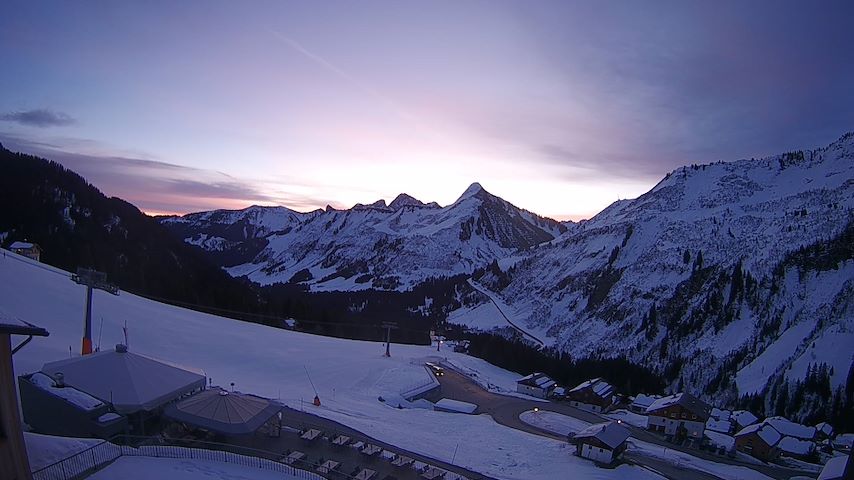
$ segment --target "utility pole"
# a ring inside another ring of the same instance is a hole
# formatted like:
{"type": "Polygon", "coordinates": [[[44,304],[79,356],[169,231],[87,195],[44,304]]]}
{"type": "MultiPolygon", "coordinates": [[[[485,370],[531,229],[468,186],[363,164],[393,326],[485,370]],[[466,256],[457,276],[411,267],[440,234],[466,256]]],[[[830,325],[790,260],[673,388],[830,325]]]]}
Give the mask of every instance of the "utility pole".
{"type": "Polygon", "coordinates": [[[93,289],[99,289],[115,295],[119,295],[119,290],[117,286],[107,282],[107,277],[106,273],[84,268],[78,268],[77,273],[72,275],[71,278],[74,282],[86,286],[85,308],[84,315],[84,329],[81,352],[82,355],[87,355],[92,353],[92,328],[91,321],[92,299],[93,289]]]}
{"type": "Polygon", "coordinates": [[[386,328],[386,348],[385,357],[390,357],[390,333],[392,329],[397,329],[398,327],[397,322],[390,321],[382,322],[382,328],[386,328]]]}

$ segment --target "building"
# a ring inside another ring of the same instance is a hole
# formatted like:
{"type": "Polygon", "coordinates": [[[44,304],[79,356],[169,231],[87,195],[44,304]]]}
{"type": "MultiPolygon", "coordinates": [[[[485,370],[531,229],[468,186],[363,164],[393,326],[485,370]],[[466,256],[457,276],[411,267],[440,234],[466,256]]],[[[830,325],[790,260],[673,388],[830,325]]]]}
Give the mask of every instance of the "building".
{"type": "Polygon", "coordinates": [[[688,393],[681,393],[657,399],[647,408],[648,422],[648,430],[659,432],[679,438],[689,438],[699,440],[703,438],[706,423],[710,417],[711,407],[703,401],[688,393]]]}
{"type": "Polygon", "coordinates": [[[733,430],[733,425],[731,421],[727,419],[725,420],[710,417],[706,424],[706,430],[712,431],[729,435],[733,430]]]}
{"type": "Polygon", "coordinates": [[[816,437],[816,427],[802,425],[791,421],[783,417],[776,416],[767,418],[761,423],[771,425],[783,436],[793,437],[800,440],[804,440],[813,441],[816,437]]]}
{"type": "Polygon", "coordinates": [[[846,480],[854,478],[854,462],[852,459],[851,454],[848,455],[836,456],[828,460],[819,475],[817,480],[846,480]]]}
{"type": "Polygon", "coordinates": [[[816,431],[816,439],[821,440],[829,439],[833,437],[834,431],[832,426],[826,422],[822,422],[815,425],[816,431]]]}
{"type": "Polygon", "coordinates": [[[750,412],[745,410],[738,410],[731,413],[730,420],[735,423],[735,428],[739,430],[750,425],[757,424],[758,418],[750,412]]]}
{"type": "Polygon", "coordinates": [[[218,388],[212,388],[192,395],[185,399],[167,405],[164,410],[164,415],[172,420],[190,425],[196,428],[226,436],[251,435],[266,425],[269,433],[273,436],[279,436],[281,429],[281,418],[279,414],[284,407],[271,400],[253,395],[236,392],[231,392],[218,388]]]}
{"type": "Polygon", "coordinates": [[[204,374],[173,365],[145,356],[129,352],[124,345],[117,345],[115,349],[44,364],[40,373],[19,378],[25,421],[39,432],[83,436],[92,435],[90,420],[84,422],[82,414],[72,417],[62,415],[68,412],[69,403],[85,413],[86,418],[98,421],[115,420],[114,415],[126,417],[133,434],[145,435],[145,422],[158,419],[165,405],[206,388],[207,379],[204,374]],[[108,417],[95,416],[103,407],[107,413],[115,414],[108,417]],[[82,392],[85,397],[72,392],[82,392]]]}
{"type": "Polygon", "coordinates": [[[608,409],[613,402],[613,397],[615,393],[615,388],[601,378],[595,378],[586,381],[569,390],[566,394],[566,399],[572,406],[594,412],[602,412],[608,409]]]}
{"type": "Polygon", "coordinates": [[[41,248],[38,244],[26,242],[16,241],[10,245],[9,250],[17,254],[25,256],[32,259],[36,261],[40,261],[40,256],[42,252],[41,248]]]}
{"type": "Polygon", "coordinates": [[[549,396],[553,389],[557,386],[555,382],[543,373],[536,372],[521,378],[517,380],[517,392],[545,399],[549,396]]]}
{"type": "Polygon", "coordinates": [[[616,460],[626,448],[626,441],[630,435],[629,429],[615,422],[608,422],[592,425],[578,432],[570,440],[577,446],[576,455],[602,463],[609,464],[616,460]]]}
{"type": "Polygon", "coordinates": [[[647,409],[653,402],[662,397],[659,395],[654,395],[638,394],[632,401],[629,405],[628,408],[631,412],[639,414],[646,414],[647,409]]]}
{"type": "Polygon", "coordinates": [[[779,452],[776,447],[779,442],[782,438],[781,434],[771,426],[766,424],[753,424],[737,432],[735,436],[735,445],[736,449],[766,462],[776,458],[779,452]]]}
{"type": "Polygon", "coordinates": [[[783,456],[805,460],[809,459],[815,452],[815,445],[812,441],[802,440],[793,437],[785,436],[777,443],[776,447],[782,456],[783,456]]]}
{"type": "Polygon", "coordinates": [[[12,355],[29,343],[34,336],[48,336],[48,331],[17,319],[4,316],[0,316],[0,478],[12,480],[31,480],[30,466],[21,426],[17,391],[14,381],[15,377],[13,368],[12,355]],[[24,340],[12,348],[12,336],[27,336],[24,340]]]}

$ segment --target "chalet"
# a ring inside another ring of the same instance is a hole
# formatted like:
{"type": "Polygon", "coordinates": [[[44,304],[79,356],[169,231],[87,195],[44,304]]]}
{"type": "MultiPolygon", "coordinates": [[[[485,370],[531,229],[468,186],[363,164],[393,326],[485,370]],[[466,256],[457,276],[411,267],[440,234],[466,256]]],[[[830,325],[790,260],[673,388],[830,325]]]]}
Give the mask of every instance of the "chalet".
{"type": "Polygon", "coordinates": [[[626,448],[626,441],[630,435],[629,429],[615,422],[607,422],[592,425],[576,433],[571,440],[577,447],[576,455],[602,463],[609,464],[614,462],[626,448]]]}
{"type": "Polygon", "coordinates": [[[829,424],[825,422],[821,422],[815,426],[816,430],[816,438],[819,440],[823,440],[828,439],[832,437],[834,433],[833,427],[829,424]]]}
{"type": "Polygon", "coordinates": [[[638,394],[632,401],[629,405],[628,408],[631,412],[639,414],[645,414],[648,407],[655,401],[662,397],[659,395],[654,395],[638,394]]]}
{"type": "Polygon", "coordinates": [[[526,376],[517,380],[517,392],[522,393],[540,398],[547,398],[552,391],[556,386],[556,382],[555,382],[543,373],[536,372],[526,376]]]}
{"type": "Polygon", "coordinates": [[[735,428],[739,430],[750,425],[757,424],[758,418],[750,412],[745,410],[739,410],[732,412],[730,418],[735,424],[735,428]]]}
{"type": "Polygon", "coordinates": [[[846,455],[836,456],[829,459],[821,471],[817,480],[844,480],[854,478],[854,462],[851,455],[846,455]]]}
{"type": "Polygon", "coordinates": [[[764,461],[769,461],[775,458],[779,453],[776,447],[782,438],[782,435],[772,426],[765,424],[753,424],[737,432],[735,436],[735,445],[736,449],[764,461]]]}
{"type": "Polygon", "coordinates": [[[776,446],[782,456],[794,458],[802,460],[807,460],[815,451],[815,445],[812,441],[802,440],[793,437],[785,436],[779,442],[776,446]]]}
{"type": "Polygon", "coordinates": [[[18,351],[35,336],[48,336],[48,332],[43,329],[16,319],[0,316],[0,478],[14,480],[30,480],[32,477],[20,421],[18,397],[14,382],[12,355],[18,351]],[[28,337],[12,348],[12,335],[28,337]]]}
{"type": "Polygon", "coordinates": [[[9,250],[17,254],[25,256],[32,259],[36,261],[40,261],[40,256],[42,251],[38,244],[26,242],[16,241],[10,245],[9,250]]]}
{"type": "Polygon", "coordinates": [[[802,425],[791,421],[783,417],[776,416],[767,418],[761,423],[770,425],[776,429],[781,435],[795,438],[801,440],[813,441],[816,437],[816,427],[802,425]]]}
{"type": "Polygon", "coordinates": [[[586,381],[571,389],[566,394],[566,399],[572,406],[586,410],[596,412],[600,412],[604,411],[612,404],[615,388],[601,378],[595,378],[586,381]]]}
{"type": "Polygon", "coordinates": [[[654,431],[682,438],[702,439],[705,429],[705,425],[710,417],[711,408],[703,401],[688,393],[680,393],[658,399],[647,408],[648,422],[648,429],[654,431]]]}
{"type": "Polygon", "coordinates": [[[729,419],[724,420],[710,417],[706,424],[706,430],[712,431],[729,435],[733,430],[733,426],[729,419]]]}

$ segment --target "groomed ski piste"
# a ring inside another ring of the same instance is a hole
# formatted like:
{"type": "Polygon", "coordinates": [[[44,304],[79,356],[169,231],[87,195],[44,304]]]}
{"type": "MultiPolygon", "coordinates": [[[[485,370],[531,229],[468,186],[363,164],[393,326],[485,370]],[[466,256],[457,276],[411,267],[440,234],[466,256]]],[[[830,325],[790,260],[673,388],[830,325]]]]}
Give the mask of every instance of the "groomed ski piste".
{"type": "MultiPolygon", "coordinates": [[[[435,347],[391,345],[392,358],[383,358],[384,344],[311,335],[242,322],[159,303],[123,291],[118,297],[96,290],[93,301],[93,338],[104,350],[124,341],[123,328],[127,324],[129,350],[204,371],[215,386],[234,383],[237,390],[281,400],[286,405],[343,423],[377,439],[417,453],[450,462],[456,449],[454,464],[497,478],[530,480],[564,478],[605,479],[654,479],[663,478],[648,470],[625,464],[613,470],[598,468],[590,461],[574,456],[572,445],[498,425],[488,415],[464,415],[419,409],[398,409],[379,401],[378,397],[393,399],[408,390],[432,381],[422,362],[437,355],[435,347]],[[310,404],[315,394],[306,374],[307,369],[322,401],[320,408],[310,404]]],[[[67,272],[6,252],[0,259],[0,308],[2,312],[48,329],[50,337],[35,339],[13,357],[16,375],[39,371],[44,363],[76,355],[80,348],[85,287],[74,283],[67,272]]],[[[518,375],[465,355],[443,350],[439,355],[462,368],[480,373],[479,380],[501,389],[512,389],[518,375]]]]}

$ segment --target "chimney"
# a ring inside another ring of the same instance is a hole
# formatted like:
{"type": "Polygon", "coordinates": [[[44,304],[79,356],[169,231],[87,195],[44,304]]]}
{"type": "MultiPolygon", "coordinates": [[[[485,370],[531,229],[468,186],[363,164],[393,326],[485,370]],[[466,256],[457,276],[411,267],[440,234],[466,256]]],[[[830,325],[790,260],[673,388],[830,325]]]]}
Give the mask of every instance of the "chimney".
{"type": "Polygon", "coordinates": [[[60,372],[57,372],[54,376],[54,380],[56,388],[61,388],[65,387],[64,378],[64,374],[60,372]]]}

